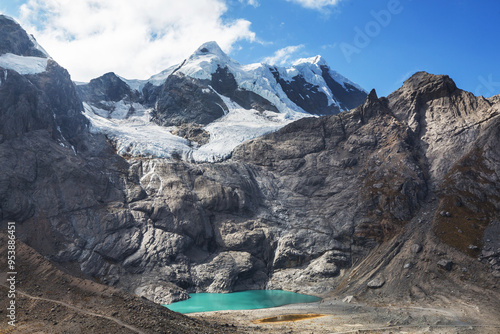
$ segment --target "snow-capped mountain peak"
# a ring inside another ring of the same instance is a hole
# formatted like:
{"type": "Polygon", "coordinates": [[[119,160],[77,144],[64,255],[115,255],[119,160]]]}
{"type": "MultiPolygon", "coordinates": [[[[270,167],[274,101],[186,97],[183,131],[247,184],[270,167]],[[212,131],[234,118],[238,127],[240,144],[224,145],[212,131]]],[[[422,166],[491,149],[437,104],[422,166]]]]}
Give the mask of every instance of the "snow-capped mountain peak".
{"type": "Polygon", "coordinates": [[[229,60],[233,61],[229,57],[220,47],[217,42],[213,41],[211,41],[203,44],[191,55],[190,59],[193,59],[197,57],[210,56],[215,56],[222,60],[229,60]]]}
{"type": "Polygon", "coordinates": [[[193,78],[200,79],[212,79],[212,74],[216,72],[217,68],[221,68],[230,67],[237,71],[241,65],[228,56],[220,47],[216,42],[212,41],[203,44],[185,61],[175,70],[193,78]]]}
{"type": "Polygon", "coordinates": [[[214,41],[203,44],[181,63],[171,67],[145,81],[122,80],[118,75],[91,81],[88,88],[79,84],[78,89],[86,105],[86,114],[93,124],[95,131],[104,133],[116,143],[118,152],[122,154],[169,157],[179,156],[197,161],[214,161],[226,159],[235,147],[244,141],[276,130],[295,120],[314,115],[330,115],[353,108],[363,103],[367,95],[363,89],[331,69],[322,56],[300,59],[289,67],[279,67],[262,64],[242,65],[228,56],[214,41]],[[141,129],[155,134],[151,139],[136,129],[141,129]],[[109,97],[103,99],[102,92],[110,92],[109,97]],[[129,86],[128,91],[118,80],[129,86]],[[153,142],[156,137],[160,142],[153,142]]]}
{"type": "MultiPolygon", "coordinates": [[[[228,56],[214,40],[203,44],[193,52],[191,56],[183,61],[181,64],[174,65],[159,73],[151,77],[140,85],[135,84],[134,86],[142,88],[148,82],[156,86],[162,85],[167,79],[171,75],[175,73],[180,73],[198,79],[211,79],[211,74],[219,67],[224,67],[230,64],[239,65],[239,64],[228,56]]],[[[135,80],[127,80],[131,82],[135,80]]]]}
{"type": "Polygon", "coordinates": [[[46,71],[48,60],[50,57],[46,51],[38,44],[33,36],[27,34],[16,21],[12,18],[4,15],[0,15],[0,25],[3,29],[0,35],[0,68],[13,70],[23,75],[28,74],[36,74],[46,71]],[[15,32],[17,38],[11,38],[15,32]]]}
{"type": "Polygon", "coordinates": [[[317,56],[306,58],[301,58],[292,63],[293,66],[298,66],[302,64],[314,64],[320,66],[324,65],[328,65],[325,59],[320,55],[315,55],[317,56]]]}

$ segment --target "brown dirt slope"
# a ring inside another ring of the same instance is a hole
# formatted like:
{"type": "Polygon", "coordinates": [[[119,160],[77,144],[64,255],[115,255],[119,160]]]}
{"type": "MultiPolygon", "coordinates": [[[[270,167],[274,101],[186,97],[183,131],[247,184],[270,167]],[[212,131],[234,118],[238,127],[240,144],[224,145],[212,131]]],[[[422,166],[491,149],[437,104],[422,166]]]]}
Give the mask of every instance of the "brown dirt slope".
{"type": "Polygon", "coordinates": [[[336,296],[354,295],[358,300],[371,305],[386,307],[391,304],[401,307],[432,307],[437,309],[453,311],[460,315],[461,320],[485,330],[472,332],[498,333],[500,324],[500,280],[488,271],[488,265],[481,262],[465,253],[458,251],[433,233],[429,233],[437,223],[439,214],[439,201],[432,201],[423,207],[413,220],[407,225],[401,233],[377,247],[358,265],[352,268],[335,292],[336,296]],[[368,283],[377,278],[385,282],[382,287],[375,289],[368,288],[368,283]],[[441,260],[451,261],[452,265],[448,269],[438,265],[441,260]]]}
{"type": "Polygon", "coordinates": [[[91,281],[71,276],[61,271],[31,248],[21,242],[17,241],[16,267],[18,274],[16,278],[16,327],[8,326],[6,314],[8,303],[6,281],[7,236],[0,232],[0,277],[0,315],[3,319],[0,323],[0,333],[177,333],[182,334],[197,333],[233,333],[237,331],[234,327],[224,328],[207,322],[195,320],[174,312],[149,301],[91,281]]]}

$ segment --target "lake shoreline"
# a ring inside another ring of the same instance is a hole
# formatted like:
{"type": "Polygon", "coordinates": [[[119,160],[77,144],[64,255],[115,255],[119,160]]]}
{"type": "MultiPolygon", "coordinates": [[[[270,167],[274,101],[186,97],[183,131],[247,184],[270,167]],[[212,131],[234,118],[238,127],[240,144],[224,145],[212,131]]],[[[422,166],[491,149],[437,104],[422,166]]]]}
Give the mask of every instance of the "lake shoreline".
{"type": "Polygon", "coordinates": [[[190,298],[186,300],[173,303],[164,306],[173,311],[185,314],[191,314],[201,312],[240,310],[250,310],[276,307],[295,304],[315,302],[321,301],[321,297],[311,295],[301,294],[289,291],[279,290],[248,290],[239,292],[225,293],[198,293],[190,294],[190,298]]]}
{"type": "Polygon", "coordinates": [[[480,333],[491,334],[500,332],[500,320],[493,323],[473,309],[466,309],[462,307],[451,308],[447,305],[384,304],[370,305],[357,301],[347,303],[335,298],[327,298],[319,302],[299,304],[291,304],[272,308],[249,310],[204,312],[190,314],[187,316],[200,320],[214,322],[220,325],[235,326],[240,333],[267,333],[271,334],[286,333],[305,333],[324,334],[363,331],[382,333],[401,332],[421,334],[426,333],[480,333]],[[272,323],[258,323],[262,319],[292,314],[319,314],[323,316],[297,321],[288,321],[272,323]]]}

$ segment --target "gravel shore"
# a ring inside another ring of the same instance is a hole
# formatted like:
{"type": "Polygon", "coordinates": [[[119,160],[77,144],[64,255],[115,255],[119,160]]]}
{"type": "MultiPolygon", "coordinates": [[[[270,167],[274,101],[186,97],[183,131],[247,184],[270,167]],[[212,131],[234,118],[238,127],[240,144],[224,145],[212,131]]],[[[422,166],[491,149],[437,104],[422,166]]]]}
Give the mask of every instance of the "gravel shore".
{"type": "Polygon", "coordinates": [[[234,325],[241,331],[245,333],[312,333],[316,334],[337,333],[490,333],[500,333],[500,319],[487,319],[472,305],[461,305],[455,309],[446,308],[439,305],[367,305],[361,302],[346,303],[335,299],[327,299],[320,302],[304,304],[293,304],[274,308],[238,311],[223,311],[188,314],[194,318],[222,324],[234,325]],[[292,314],[321,314],[326,316],[305,320],[268,323],[258,323],[259,319],[292,314]]]}

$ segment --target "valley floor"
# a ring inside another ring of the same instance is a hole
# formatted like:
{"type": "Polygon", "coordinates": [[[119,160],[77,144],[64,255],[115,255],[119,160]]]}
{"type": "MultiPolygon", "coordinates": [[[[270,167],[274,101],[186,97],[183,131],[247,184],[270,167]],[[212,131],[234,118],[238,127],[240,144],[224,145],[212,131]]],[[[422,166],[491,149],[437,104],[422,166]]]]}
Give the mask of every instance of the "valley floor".
{"type": "Polygon", "coordinates": [[[234,325],[243,333],[312,333],[316,334],[347,333],[483,333],[487,334],[500,333],[500,318],[488,318],[477,306],[458,304],[453,308],[437,304],[425,306],[421,305],[390,305],[384,304],[370,306],[359,302],[346,303],[332,298],[316,303],[288,305],[276,308],[239,311],[221,311],[189,314],[191,317],[212,322],[216,322],[221,325],[227,324],[234,325]],[[265,323],[258,323],[259,319],[282,316],[289,314],[321,314],[326,316],[306,320],[265,323]]]}

